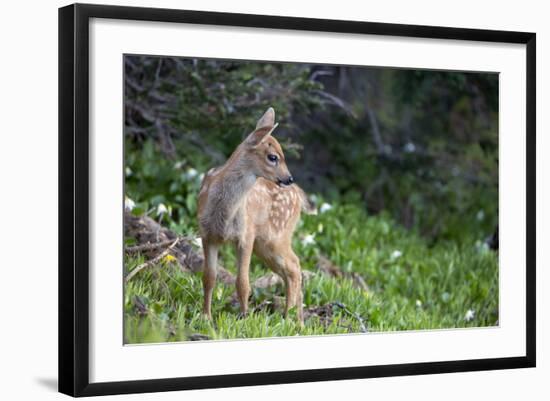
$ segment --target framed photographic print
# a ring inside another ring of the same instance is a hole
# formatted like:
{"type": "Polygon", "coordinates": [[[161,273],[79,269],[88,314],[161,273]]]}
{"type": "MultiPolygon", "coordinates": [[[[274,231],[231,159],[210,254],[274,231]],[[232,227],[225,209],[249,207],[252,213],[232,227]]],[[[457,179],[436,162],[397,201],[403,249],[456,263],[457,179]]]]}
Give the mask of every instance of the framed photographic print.
{"type": "Polygon", "coordinates": [[[535,366],[535,36],[531,33],[176,10],[77,4],[59,9],[59,391],[74,396],[161,391],[530,367],[535,366]]]}

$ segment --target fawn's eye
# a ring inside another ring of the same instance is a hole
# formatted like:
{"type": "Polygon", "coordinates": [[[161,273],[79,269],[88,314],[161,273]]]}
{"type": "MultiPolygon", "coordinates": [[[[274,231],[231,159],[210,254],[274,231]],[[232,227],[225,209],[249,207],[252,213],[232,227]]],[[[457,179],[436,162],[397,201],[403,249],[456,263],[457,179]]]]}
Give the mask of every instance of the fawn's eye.
{"type": "Polygon", "coordinates": [[[273,154],[268,154],[267,158],[270,162],[275,163],[278,161],[278,156],[273,154]]]}

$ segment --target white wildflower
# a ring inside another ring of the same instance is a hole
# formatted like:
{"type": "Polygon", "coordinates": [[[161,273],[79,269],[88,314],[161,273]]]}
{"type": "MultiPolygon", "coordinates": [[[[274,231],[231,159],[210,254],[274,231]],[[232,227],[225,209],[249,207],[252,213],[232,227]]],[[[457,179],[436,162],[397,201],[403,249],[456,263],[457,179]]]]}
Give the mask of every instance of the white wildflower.
{"type": "Polygon", "coordinates": [[[423,307],[422,306],[422,304],[421,300],[418,300],[417,298],[415,305],[416,303],[416,307],[419,308],[423,307]]]}
{"type": "Polygon", "coordinates": [[[204,173],[200,173],[198,178],[201,183],[204,179],[205,174],[204,173]]]}
{"type": "Polygon", "coordinates": [[[485,214],[483,210],[479,210],[476,215],[476,219],[479,221],[483,221],[485,216],[485,214]]]}
{"type": "Polygon", "coordinates": [[[197,237],[195,238],[191,241],[193,244],[199,248],[202,248],[202,241],[201,237],[197,237]]]}
{"type": "Polygon", "coordinates": [[[305,236],[304,237],[301,242],[303,246],[314,245],[315,243],[315,234],[309,234],[305,236]]]}
{"type": "Polygon", "coordinates": [[[157,207],[157,211],[156,209],[157,216],[159,216],[168,212],[168,210],[166,206],[162,203],[158,203],[160,204],[157,207]]]}
{"type": "Polygon", "coordinates": [[[413,142],[408,142],[404,147],[404,151],[407,153],[414,153],[416,149],[416,147],[413,142]]]}
{"type": "Polygon", "coordinates": [[[324,213],[331,210],[333,207],[333,206],[325,202],[320,206],[319,211],[320,213],[324,213]]]}
{"type": "Polygon", "coordinates": [[[198,172],[197,170],[193,168],[190,168],[186,171],[185,176],[188,179],[192,179],[198,176],[198,172]]]}
{"type": "MultiPolygon", "coordinates": [[[[345,270],[343,271],[349,272],[353,271],[353,261],[351,260],[347,262],[345,266],[345,270]]],[[[360,277],[359,275],[358,277],[360,277]]]]}
{"type": "Polygon", "coordinates": [[[475,247],[478,252],[482,253],[489,252],[490,250],[489,246],[486,241],[477,240],[475,244],[475,247]]]}
{"type": "Polygon", "coordinates": [[[475,315],[475,311],[471,309],[469,309],[466,313],[464,317],[464,320],[468,322],[474,319],[475,315]]]}
{"type": "Polygon", "coordinates": [[[402,252],[399,250],[395,250],[391,253],[390,258],[391,260],[395,260],[401,257],[402,256],[402,252]]]}
{"type": "Polygon", "coordinates": [[[129,197],[125,196],[124,207],[126,211],[131,211],[133,210],[135,206],[135,202],[131,199],[129,197]]]}
{"type": "Polygon", "coordinates": [[[185,165],[185,161],[179,161],[174,164],[174,169],[180,169],[185,165]]]}
{"type": "Polygon", "coordinates": [[[127,176],[131,176],[133,173],[130,167],[126,166],[128,167],[125,167],[125,175],[127,176]]]}

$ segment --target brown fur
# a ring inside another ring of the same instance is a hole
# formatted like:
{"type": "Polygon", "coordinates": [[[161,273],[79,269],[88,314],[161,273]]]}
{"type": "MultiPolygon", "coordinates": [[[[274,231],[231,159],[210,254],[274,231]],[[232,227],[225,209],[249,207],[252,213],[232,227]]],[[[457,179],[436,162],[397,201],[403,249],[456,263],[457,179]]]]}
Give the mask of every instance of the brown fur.
{"type": "Polygon", "coordinates": [[[242,315],[246,315],[248,308],[248,298],[250,293],[249,274],[250,257],[253,252],[276,273],[284,280],[286,287],[286,301],[285,316],[292,307],[296,306],[299,323],[303,322],[301,279],[301,271],[299,259],[292,250],[291,239],[302,209],[308,212],[311,208],[303,191],[295,184],[284,186],[278,183],[290,179],[290,174],[286,165],[283,150],[271,133],[276,126],[274,122],[274,111],[270,108],[258,122],[256,128],[234,152],[223,166],[210,170],[203,180],[198,201],[198,215],[205,259],[203,279],[204,293],[204,314],[211,319],[211,302],[213,288],[215,284],[218,249],[222,243],[231,242],[236,246],[238,262],[236,286],[242,315]],[[266,158],[269,154],[278,156],[278,163],[272,163],[266,158]]]}

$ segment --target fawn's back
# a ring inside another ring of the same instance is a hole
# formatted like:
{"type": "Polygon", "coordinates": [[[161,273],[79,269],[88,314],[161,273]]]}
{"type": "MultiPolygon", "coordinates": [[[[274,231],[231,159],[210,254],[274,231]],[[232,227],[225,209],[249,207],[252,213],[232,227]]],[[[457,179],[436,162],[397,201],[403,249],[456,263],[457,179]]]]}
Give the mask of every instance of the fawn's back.
{"type": "MultiPolygon", "coordinates": [[[[313,209],[302,189],[295,184],[291,186],[281,186],[260,176],[232,212],[228,215],[218,218],[215,213],[206,214],[208,221],[203,221],[203,226],[210,227],[209,231],[225,241],[237,241],[246,234],[252,232],[255,239],[264,241],[279,240],[283,238],[290,238],[300,217],[301,211],[312,213],[313,209]]],[[[201,189],[199,206],[208,204],[208,197],[220,198],[219,193],[212,193],[211,186],[218,179],[224,179],[218,176],[219,169],[212,169],[206,176],[201,189]]]]}
{"type": "Polygon", "coordinates": [[[300,217],[301,210],[307,206],[303,191],[296,185],[282,187],[272,182],[262,178],[259,178],[247,195],[245,205],[246,215],[253,227],[255,234],[256,240],[267,241],[279,240],[283,238],[290,240],[291,236],[300,217]]]}

